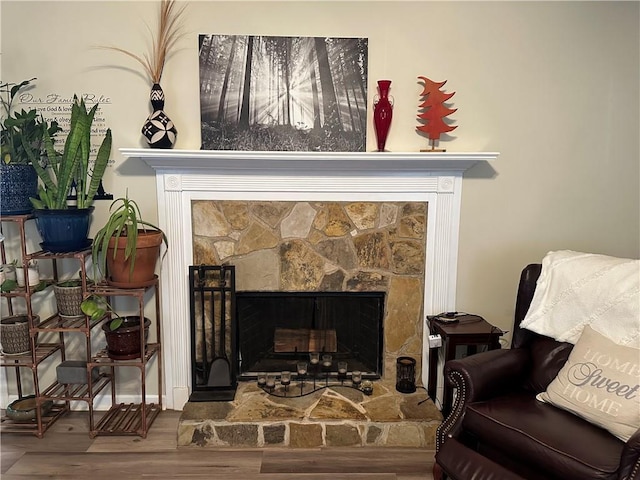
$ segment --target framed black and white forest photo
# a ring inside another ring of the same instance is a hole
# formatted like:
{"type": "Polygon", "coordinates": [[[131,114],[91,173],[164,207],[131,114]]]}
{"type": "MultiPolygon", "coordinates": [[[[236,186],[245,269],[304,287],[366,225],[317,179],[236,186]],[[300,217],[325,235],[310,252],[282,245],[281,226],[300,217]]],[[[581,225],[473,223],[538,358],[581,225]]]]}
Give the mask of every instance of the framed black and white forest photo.
{"type": "Polygon", "coordinates": [[[365,38],[292,37],[201,34],[199,38],[199,68],[202,150],[283,151],[365,151],[366,143],[368,42],[365,38]]]}

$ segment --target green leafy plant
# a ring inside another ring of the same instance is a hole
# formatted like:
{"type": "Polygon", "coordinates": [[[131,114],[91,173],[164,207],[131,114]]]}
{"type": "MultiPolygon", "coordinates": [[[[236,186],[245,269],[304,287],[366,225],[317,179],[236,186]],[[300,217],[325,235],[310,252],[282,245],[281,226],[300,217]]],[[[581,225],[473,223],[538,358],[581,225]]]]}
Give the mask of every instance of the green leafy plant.
{"type": "Polygon", "coordinates": [[[82,285],[82,280],[78,279],[69,279],[67,280],[61,281],[57,283],[57,286],[62,287],[77,287],[82,285]]]}
{"type": "Polygon", "coordinates": [[[18,288],[18,284],[16,280],[10,279],[6,279],[5,281],[0,284],[0,291],[4,293],[7,293],[12,291],[18,288]]]}
{"type": "Polygon", "coordinates": [[[77,208],[87,208],[92,205],[94,197],[97,192],[108,163],[111,150],[112,140],[111,130],[107,129],[92,166],[90,166],[91,138],[91,128],[98,104],[87,110],[84,100],[74,95],[70,121],[70,128],[64,146],[63,152],[59,153],[55,150],[52,137],[46,130],[43,135],[47,161],[47,167],[42,167],[36,160],[36,153],[24,143],[24,145],[42,183],[38,189],[38,198],[31,198],[32,205],[37,209],[68,209],[67,198],[70,194],[74,185],[77,193],[77,208]]]}
{"type": "MultiPolygon", "coordinates": [[[[19,288],[18,281],[11,279],[6,279],[0,286],[0,291],[4,293],[10,292],[19,288]]],[[[45,289],[49,285],[44,281],[40,281],[39,283],[31,288],[33,292],[39,292],[45,289]]]]}
{"type": "Polygon", "coordinates": [[[34,292],[39,292],[44,290],[48,285],[46,281],[40,281],[33,289],[34,292]]]}
{"type": "Polygon", "coordinates": [[[109,327],[111,331],[117,330],[122,325],[123,321],[122,317],[119,316],[104,297],[97,295],[91,295],[81,302],[81,309],[85,315],[89,316],[93,320],[98,320],[106,316],[110,312],[116,317],[110,320],[109,327]]]}
{"type": "MultiPolygon", "coordinates": [[[[82,286],[83,282],[82,281],[81,272],[79,271],[75,277],[70,278],[63,280],[57,281],[56,285],[60,287],[77,287],[82,286]]],[[[86,283],[89,287],[95,283],[91,278],[86,278],[86,283]]]]}
{"type": "MultiPolygon", "coordinates": [[[[18,259],[13,259],[9,264],[13,266],[17,269],[22,268],[22,264],[21,263],[20,264],[18,259]]],[[[37,264],[38,263],[34,260],[30,260],[26,265],[30,268],[36,268],[37,264]]]]}
{"type": "Polygon", "coordinates": [[[15,111],[13,109],[16,98],[22,90],[29,87],[36,78],[32,78],[17,84],[0,82],[0,103],[2,107],[2,111],[0,127],[0,152],[3,164],[26,165],[32,163],[32,159],[26,150],[24,145],[29,146],[35,153],[35,158],[40,160],[44,152],[43,136],[45,132],[51,137],[61,130],[56,121],[48,122],[34,109],[15,111]]]}
{"type": "MultiPolygon", "coordinates": [[[[135,201],[128,198],[128,194],[124,197],[114,200],[110,206],[110,215],[105,225],[96,233],[92,247],[92,257],[102,273],[106,273],[106,259],[109,242],[112,237],[118,239],[121,237],[126,237],[126,245],[124,255],[125,260],[130,260],[130,272],[133,272],[135,263],[139,230],[146,231],[150,229],[161,232],[164,244],[168,247],[168,241],[166,236],[162,230],[153,224],[142,219],[139,207],[135,201]]],[[[114,250],[113,257],[116,258],[116,250],[114,250]]]]}

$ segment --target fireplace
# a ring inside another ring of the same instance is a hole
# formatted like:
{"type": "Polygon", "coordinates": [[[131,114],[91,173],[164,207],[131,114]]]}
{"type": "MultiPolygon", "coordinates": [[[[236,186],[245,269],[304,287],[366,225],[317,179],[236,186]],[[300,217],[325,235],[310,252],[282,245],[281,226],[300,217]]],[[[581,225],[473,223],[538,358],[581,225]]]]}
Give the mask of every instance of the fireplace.
{"type": "MultiPolygon", "coordinates": [[[[322,330],[324,335],[338,333],[335,324],[329,332],[313,327],[313,315],[326,315],[327,309],[351,308],[350,315],[356,307],[349,307],[346,302],[360,302],[357,307],[370,312],[365,303],[367,292],[381,292],[386,297],[386,304],[373,302],[380,317],[373,320],[376,327],[386,333],[375,340],[380,355],[363,370],[374,376],[393,375],[397,356],[411,356],[420,362],[422,355],[422,327],[428,209],[428,202],[310,201],[192,200],[191,207],[194,264],[220,265],[224,263],[235,266],[237,292],[253,291],[256,318],[260,318],[262,307],[269,312],[283,311],[295,305],[300,315],[305,307],[309,313],[308,335],[311,341],[322,330]]],[[[262,352],[266,355],[269,351],[267,342],[282,341],[284,334],[296,337],[306,332],[296,332],[297,325],[285,325],[285,316],[282,312],[277,319],[279,328],[261,330],[262,352]]],[[[275,353],[280,363],[287,352],[291,361],[297,352],[303,352],[303,345],[295,345],[275,353]]],[[[243,328],[244,319],[238,319],[238,327],[243,328]]],[[[241,351],[243,364],[248,358],[241,351]]]]}
{"type": "MultiPolygon", "coordinates": [[[[288,201],[419,202],[429,205],[424,263],[424,290],[420,299],[422,316],[418,325],[397,325],[402,329],[419,330],[420,338],[419,378],[426,384],[428,353],[427,330],[424,325],[426,315],[456,308],[455,295],[459,222],[463,172],[476,163],[496,159],[497,153],[392,153],[251,152],[179,150],[121,149],[123,156],[142,160],[156,170],[156,177],[159,225],[168,235],[170,247],[160,272],[163,316],[163,341],[166,396],[164,404],[173,409],[181,409],[188,399],[190,391],[189,292],[187,277],[188,266],[194,264],[192,220],[192,202],[199,200],[232,201],[288,201]]],[[[386,310],[395,310],[397,306],[386,303],[386,310]]]]}
{"type": "Polygon", "coordinates": [[[369,378],[378,378],[382,372],[384,292],[238,292],[236,296],[236,317],[239,360],[239,379],[254,379],[259,372],[295,371],[297,361],[308,360],[311,353],[330,354],[335,367],[338,362],[346,362],[348,371],[359,370],[369,378]]]}

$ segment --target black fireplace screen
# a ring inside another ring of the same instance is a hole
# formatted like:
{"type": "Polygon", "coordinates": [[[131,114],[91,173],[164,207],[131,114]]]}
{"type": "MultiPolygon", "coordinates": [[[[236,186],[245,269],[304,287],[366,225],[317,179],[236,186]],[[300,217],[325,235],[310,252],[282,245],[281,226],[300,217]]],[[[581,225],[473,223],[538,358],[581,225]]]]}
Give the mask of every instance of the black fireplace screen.
{"type": "Polygon", "coordinates": [[[334,362],[346,361],[349,371],[358,370],[370,377],[380,377],[382,368],[384,292],[262,292],[247,291],[236,293],[236,312],[238,365],[239,379],[255,378],[258,372],[296,371],[296,361],[308,359],[311,352],[330,353],[334,362]]]}

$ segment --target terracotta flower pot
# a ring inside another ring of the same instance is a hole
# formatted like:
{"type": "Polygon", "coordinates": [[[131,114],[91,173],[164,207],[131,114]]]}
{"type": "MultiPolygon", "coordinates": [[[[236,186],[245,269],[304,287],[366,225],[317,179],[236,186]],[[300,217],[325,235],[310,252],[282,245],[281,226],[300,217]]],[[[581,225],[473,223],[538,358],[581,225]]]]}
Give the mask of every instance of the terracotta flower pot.
{"type": "Polygon", "coordinates": [[[110,239],[106,255],[108,275],[107,281],[110,285],[122,288],[138,288],[151,285],[155,280],[155,267],[160,254],[160,250],[162,242],[162,232],[150,230],[146,231],[139,230],[134,270],[130,271],[132,257],[125,260],[126,237],[114,238],[110,239]],[[116,254],[114,259],[114,249],[116,254]]]}

